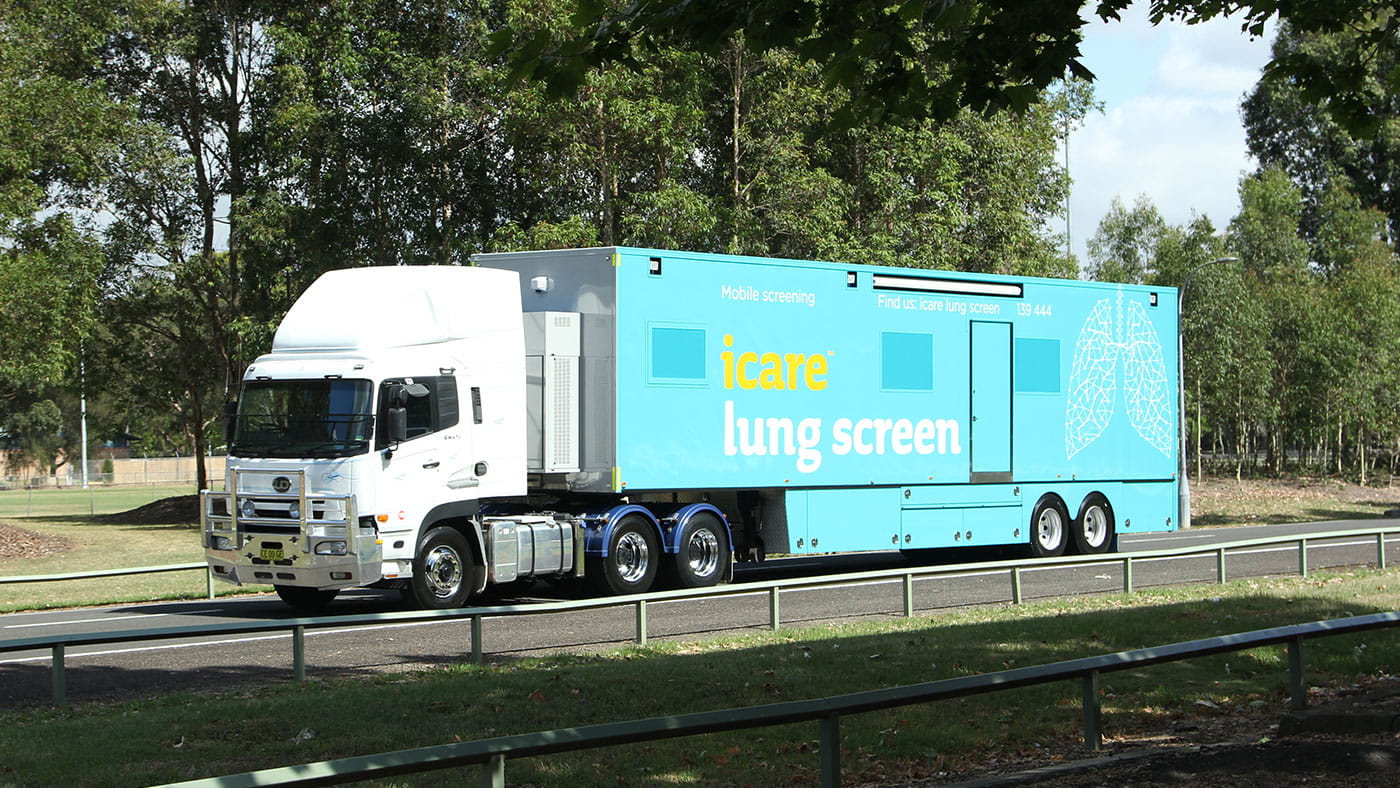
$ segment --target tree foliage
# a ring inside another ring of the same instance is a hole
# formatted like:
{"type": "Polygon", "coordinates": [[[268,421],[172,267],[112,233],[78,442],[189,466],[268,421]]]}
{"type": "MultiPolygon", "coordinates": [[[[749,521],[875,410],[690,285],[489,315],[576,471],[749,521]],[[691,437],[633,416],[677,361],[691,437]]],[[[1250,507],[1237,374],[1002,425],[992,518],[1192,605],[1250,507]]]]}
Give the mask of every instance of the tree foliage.
{"type": "MultiPolygon", "coordinates": [[[[635,62],[640,51],[679,43],[707,54],[718,54],[738,35],[748,51],[790,50],[819,69],[828,88],[861,85],[849,94],[835,116],[838,123],[851,124],[860,119],[951,119],[967,108],[984,113],[1030,108],[1044,90],[1067,74],[1085,80],[1094,76],[1078,59],[1085,13],[1114,21],[1133,0],[983,0],[976,2],[844,0],[642,0],[629,3],[576,0],[576,29],[519,28],[498,33],[495,51],[509,53],[516,78],[547,81],[558,94],[570,94],[582,84],[589,69],[635,62]]],[[[1367,65],[1395,54],[1400,23],[1388,3],[1360,0],[1312,3],[1283,0],[1151,0],[1149,17],[1154,24],[1170,18],[1196,23],[1224,16],[1238,20],[1243,35],[1261,36],[1266,22],[1276,16],[1304,34],[1351,31],[1351,46],[1341,64],[1321,64],[1308,58],[1276,53],[1267,68],[1275,78],[1295,82],[1306,99],[1322,105],[1331,118],[1353,132],[1369,135],[1377,126],[1372,104],[1376,86],[1367,79],[1367,65]]],[[[1387,73],[1379,85],[1393,94],[1400,91],[1400,73],[1387,73]]]]}

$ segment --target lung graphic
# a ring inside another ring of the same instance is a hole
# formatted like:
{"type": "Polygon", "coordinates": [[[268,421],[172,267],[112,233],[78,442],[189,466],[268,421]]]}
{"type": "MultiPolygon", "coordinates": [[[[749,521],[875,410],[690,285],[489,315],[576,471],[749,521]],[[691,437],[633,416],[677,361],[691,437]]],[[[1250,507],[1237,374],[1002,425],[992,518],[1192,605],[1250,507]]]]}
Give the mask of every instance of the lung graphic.
{"type": "Polygon", "coordinates": [[[1097,302],[1086,319],[1077,341],[1071,374],[1066,413],[1066,458],[1072,458],[1103,435],[1115,414],[1118,386],[1118,374],[1121,362],[1123,398],[1130,423],[1143,440],[1164,455],[1170,456],[1174,442],[1171,419],[1171,396],[1162,346],[1142,304],[1134,301],[1124,302],[1121,290],[1115,299],[1105,298],[1097,302]]]}

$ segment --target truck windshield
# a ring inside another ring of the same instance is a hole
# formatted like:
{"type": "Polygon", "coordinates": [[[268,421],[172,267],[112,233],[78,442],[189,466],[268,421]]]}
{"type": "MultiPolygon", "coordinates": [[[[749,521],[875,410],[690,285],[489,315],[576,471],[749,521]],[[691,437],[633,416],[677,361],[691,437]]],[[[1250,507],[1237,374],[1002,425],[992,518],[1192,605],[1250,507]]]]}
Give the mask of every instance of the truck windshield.
{"type": "Polygon", "coordinates": [[[297,458],[350,456],[366,452],[369,448],[374,419],[372,414],[373,386],[369,380],[320,379],[295,381],[246,381],[243,387],[233,428],[229,453],[235,456],[297,458]]]}

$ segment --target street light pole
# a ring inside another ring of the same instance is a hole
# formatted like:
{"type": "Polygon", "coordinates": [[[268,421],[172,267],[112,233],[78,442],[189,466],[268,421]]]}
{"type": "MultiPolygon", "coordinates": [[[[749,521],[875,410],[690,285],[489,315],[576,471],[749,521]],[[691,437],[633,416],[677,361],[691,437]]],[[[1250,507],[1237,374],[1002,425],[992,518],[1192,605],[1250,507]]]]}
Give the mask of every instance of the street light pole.
{"type": "Polygon", "coordinates": [[[1178,522],[1181,529],[1191,528],[1191,500],[1187,459],[1187,433],[1186,424],[1184,360],[1184,306],[1187,287],[1194,276],[1203,269],[1216,264],[1238,262],[1239,258],[1230,256],[1219,258],[1199,265],[1190,271],[1183,280],[1178,292],[1178,391],[1179,395],[1178,412],[1179,436],[1179,483],[1178,522]]]}

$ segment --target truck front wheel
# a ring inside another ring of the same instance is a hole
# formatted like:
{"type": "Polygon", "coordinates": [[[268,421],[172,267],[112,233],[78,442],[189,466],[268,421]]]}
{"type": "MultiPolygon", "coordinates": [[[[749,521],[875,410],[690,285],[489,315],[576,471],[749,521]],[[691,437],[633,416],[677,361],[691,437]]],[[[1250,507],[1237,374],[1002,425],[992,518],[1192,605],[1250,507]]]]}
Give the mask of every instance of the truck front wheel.
{"type": "Polygon", "coordinates": [[[607,557],[589,557],[587,571],[597,591],[603,594],[641,594],[650,589],[656,577],[662,553],[657,532],[642,517],[630,516],[623,519],[616,527],[609,542],[607,557]]]}
{"type": "Polygon", "coordinates": [[[475,570],[467,540],[459,531],[449,527],[438,527],[429,531],[422,540],[414,560],[414,571],[410,588],[413,600],[418,606],[428,609],[442,609],[460,607],[466,603],[474,585],[472,581],[475,570]]]}
{"type": "Polygon", "coordinates": [[[672,584],[681,588],[696,588],[716,585],[727,575],[732,556],[726,532],[719,520],[711,514],[699,514],[691,519],[685,526],[680,538],[677,551],[673,558],[670,572],[672,584]]]}

